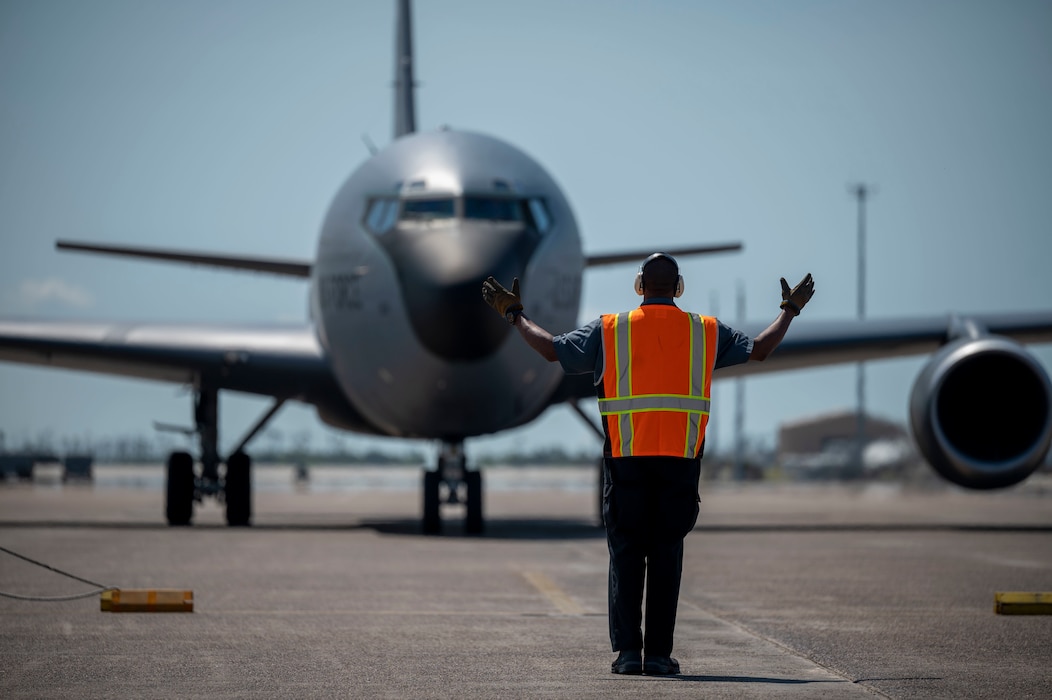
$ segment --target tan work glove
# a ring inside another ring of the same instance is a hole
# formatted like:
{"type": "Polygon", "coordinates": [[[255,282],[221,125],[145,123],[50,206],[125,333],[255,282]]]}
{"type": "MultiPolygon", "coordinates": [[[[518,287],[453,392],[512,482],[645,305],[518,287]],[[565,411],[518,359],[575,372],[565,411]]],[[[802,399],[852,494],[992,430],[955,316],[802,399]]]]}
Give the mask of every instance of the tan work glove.
{"type": "Polygon", "coordinates": [[[517,316],[523,312],[523,306],[521,301],[518,277],[514,278],[512,290],[506,289],[491,276],[483,282],[482,293],[484,301],[503,316],[509,323],[514,324],[517,316]]]}
{"type": "Polygon", "coordinates": [[[797,316],[813,295],[814,291],[814,282],[811,274],[809,273],[795,286],[791,290],[784,277],[780,279],[783,300],[779,307],[785,309],[787,308],[797,316]]]}

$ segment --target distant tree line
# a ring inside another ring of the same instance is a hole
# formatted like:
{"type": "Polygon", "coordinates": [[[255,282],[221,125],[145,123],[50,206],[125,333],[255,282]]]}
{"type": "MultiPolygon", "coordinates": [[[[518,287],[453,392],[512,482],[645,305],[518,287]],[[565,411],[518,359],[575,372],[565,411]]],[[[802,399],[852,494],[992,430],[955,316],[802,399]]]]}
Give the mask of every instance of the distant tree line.
{"type": "Polygon", "coordinates": [[[483,466],[548,466],[594,464],[601,458],[601,451],[598,447],[594,450],[581,450],[574,452],[569,452],[559,446],[551,446],[525,451],[512,450],[502,453],[487,453],[476,458],[477,463],[483,466]]]}
{"type": "MultiPolygon", "coordinates": [[[[96,462],[112,464],[134,464],[163,463],[171,452],[184,450],[196,454],[196,442],[183,437],[162,433],[155,436],[129,435],[99,438],[87,437],[57,437],[47,431],[34,436],[17,440],[6,439],[0,430],[0,453],[31,455],[42,457],[63,457],[71,455],[91,455],[96,462]]],[[[350,449],[340,441],[334,441],[328,448],[320,449],[311,445],[309,439],[298,435],[290,447],[273,440],[269,446],[259,445],[249,450],[255,463],[356,464],[420,464],[427,460],[421,452],[387,451],[372,447],[360,450],[350,449]]]]}
{"type": "MultiPolygon", "coordinates": [[[[153,436],[129,435],[97,438],[91,437],[57,437],[49,432],[43,432],[33,437],[7,441],[0,430],[0,453],[31,455],[60,458],[71,455],[91,455],[97,463],[118,464],[138,464],[163,463],[171,452],[183,450],[197,453],[196,442],[185,437],[164,433],[153,436]]],[[[286,439],[282,434],[267,433],[264,439],[253,444],[249,450],[255,464],[335,464],[393,464],[420,465],[429,463],[432,459],[424,451],[399,449],[386,450],[376,447],[352,448],[342,436],[330,436],[327,447],[313,445],[308,433],[299,433],[286,439]]],[[[600,456],[598,450],[571,452],[557,446],[523,451],[512,450],[499,453],[468,453],[472,463],[484,466],[569,465],[595,463],[600,456]]]]}
{"type": "Polygon", "coordinates": [[[342,449],[336,450],[301,449],[283,450],[255,450],[251,453],[254,464],[305,464],[309,465],[328,464],[336,465],[355,464],[405,464],[409,465],[424,464],[427,460],[424,454],[417,452],[389,452],[374,448],[358,451],[342,449]]]}

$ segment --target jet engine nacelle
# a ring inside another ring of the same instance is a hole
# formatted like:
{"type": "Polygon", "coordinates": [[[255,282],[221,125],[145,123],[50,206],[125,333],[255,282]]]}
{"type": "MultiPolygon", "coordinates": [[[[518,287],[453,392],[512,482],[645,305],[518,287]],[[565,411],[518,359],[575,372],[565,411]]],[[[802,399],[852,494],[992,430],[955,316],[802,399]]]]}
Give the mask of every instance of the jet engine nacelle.
{"type": "Polygon", "coordinates": [[[1013,485],[1025,479],[1043,462],[1052,441],[1052,385],[1044,368],[1022,346],[1006,338],[995,336],[961,338],[941,348],[919,375],[912,390],[910,402],[911,426],[920,451],[939,474],[951,482],[971,489],[994,489],[1013,485]]]}

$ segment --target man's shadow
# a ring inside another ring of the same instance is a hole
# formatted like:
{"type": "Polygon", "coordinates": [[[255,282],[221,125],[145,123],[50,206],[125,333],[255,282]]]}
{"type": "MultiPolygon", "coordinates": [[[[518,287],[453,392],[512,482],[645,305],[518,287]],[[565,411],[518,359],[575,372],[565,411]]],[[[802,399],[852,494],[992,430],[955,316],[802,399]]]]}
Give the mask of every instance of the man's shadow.
{"type": "Polygon", "coordinates": [[[848,680],[826,679],[801,679],[743,676],[713,675],[682,675],[652,676],[643,676],[643,678],[652,680],[686,682],[711,683],[753,683],[783,685],[824,684],[835,683],[852,683],[848,680]]]}

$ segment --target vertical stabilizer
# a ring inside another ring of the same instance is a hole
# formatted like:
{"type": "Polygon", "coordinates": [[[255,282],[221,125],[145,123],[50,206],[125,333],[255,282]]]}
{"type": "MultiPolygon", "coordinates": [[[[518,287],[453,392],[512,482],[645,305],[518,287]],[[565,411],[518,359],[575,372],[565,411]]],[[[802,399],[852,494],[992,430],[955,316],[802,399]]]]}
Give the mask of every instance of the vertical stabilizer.
{"type": "Polygon", "coordinates": [[[398,5],[396,33],[395,86],[395,99],[394,112],[395,116],[394,139],[416,131],[413,66],[410,0],[399,0],[398,5]]]}

